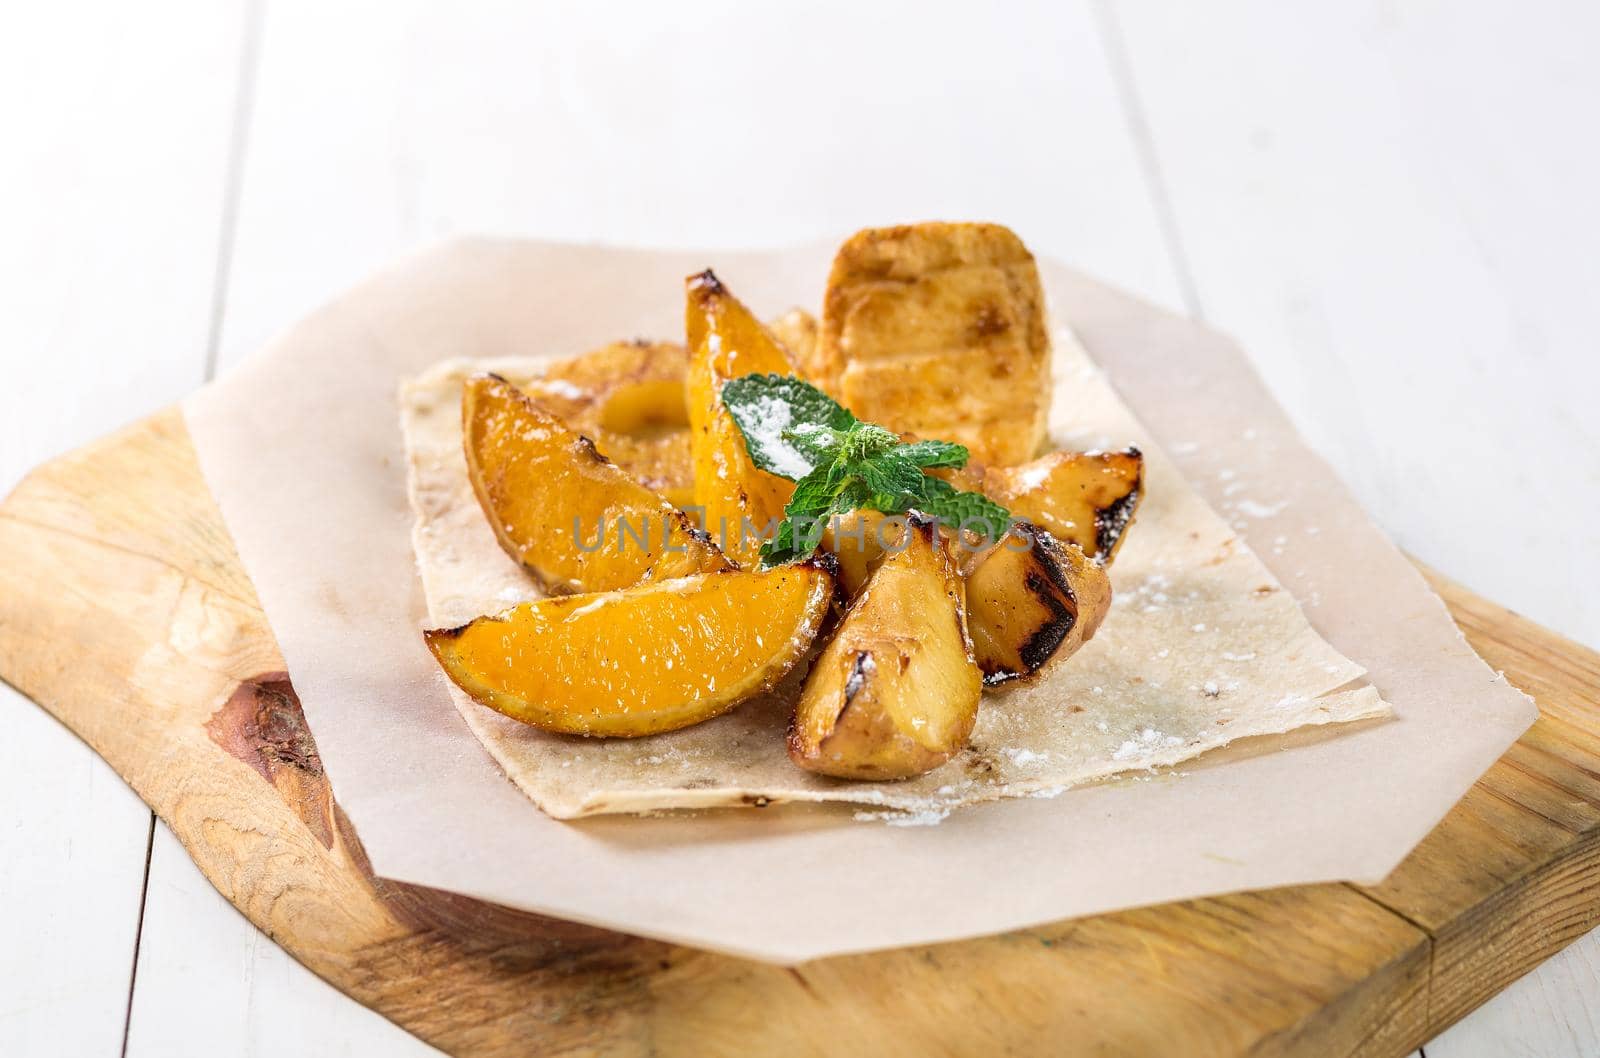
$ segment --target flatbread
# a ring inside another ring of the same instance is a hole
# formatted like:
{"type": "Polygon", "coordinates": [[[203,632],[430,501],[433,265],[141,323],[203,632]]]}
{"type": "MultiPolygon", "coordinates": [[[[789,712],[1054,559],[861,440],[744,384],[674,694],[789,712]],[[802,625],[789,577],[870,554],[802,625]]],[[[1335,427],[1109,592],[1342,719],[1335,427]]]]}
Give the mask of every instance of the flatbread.
{"type": "MultiPolygon", "coordinates": [[[[969,749],[923,777],[896,783],[849,782],[811,775],[790,763],[783,744],[794,684],[691,729],[638,739],[595,740],[549,734],[508,719],[450,688],[462,717],[515,784],[552,817],[791,802],[849,802],[936,820],[959,806],[1008,797],[1043,796],[1122,773],[1173,765],[1240,739],[1387,715],[1389,708],[1356,665],[1320,639],[1292,597],[1232,530],[1186,483],[1069,332],[1056,337],[1050,440],[1063,448],[1139,446],[1146,454],[1146,499],[1111,572],[1116,599],[1096,638],[1039,684],[987,693],[969,749]]],[[[462,381],[475,371],[492,370],[517,382],[538,376],[540,360],[446,361],[402,386],[401,409],[415,522],[412,538],[432,624],[450,627],[540,596],[532,580],[500,549],[472,493],[462,452],[459,408],[462,381]]]]}

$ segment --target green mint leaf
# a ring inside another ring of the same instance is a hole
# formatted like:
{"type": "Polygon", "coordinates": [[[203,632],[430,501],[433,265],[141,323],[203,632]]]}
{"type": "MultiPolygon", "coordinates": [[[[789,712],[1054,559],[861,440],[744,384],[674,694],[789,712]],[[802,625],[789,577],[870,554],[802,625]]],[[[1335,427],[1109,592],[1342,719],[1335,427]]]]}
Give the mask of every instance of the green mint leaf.
{"type": "Polygon", "coordinates": [[[935,440],[923,440],[902,445],[895,450],[895,454],[922,468],[937,468],[942,467],[959,468],[965,466],[969,458],[969,452],[965,446],[951,442],[935,440]]]}
{"type": "Polygon", "coordinates": [[[782,431],[782,439],[811,461],[814,468],[835,461],[850,431],[809,423],[802,423],[782,431]]]}
{"type": "Polygon", "coordinates": [[[797,377],[771,374],[742,376],[724,383],[721,398],[742,434],[751,460],[760,469],[797,482],[776,536],[761,547],[762,568],[805,559],[816,550],[831,518],[864,508],[897,515],[915,509],[957,528],[996,540],[1010,528],[1011,513],[980,494],[964,492],[923,472],[929,468],[965,466],[969,452],[963,445],[934,439],[903,444],[896,433],[876,424],[859,420],[825,393],[797,377]]]}
{"type": "Polygon", "coordinates": [[[723,385],[720,397],[743,435],[751,460],[759,469],[797,482],[813,471],[844,443],[842,437],[826,435],[820,428],[846,435],[858,425],[855,417],[824,392],[794,376],[756,374],[732,379],[723,385]]]}
{"type": "Polygon", "coordinates": [[[833,478],[830,468],[819,468],[799,481],[786,507],[786,515],[803,518],[820,517],[830,510],[840,483],[833,478]]]}
{"type": "Polygon", "coordinates": [[[874,490],[859,478],[851,477],[846,480],[840,490],[835,494],[832,506],[832,513],[844,514],[861,508],[880,509],[873,506],[874,490]]]}
{"type": "Polygon", "coordinates": [[[891,450],[874,459],[862,460],[849,466],[855,476],[860,477],[873,492],[888,497],[903,497],[902,504],[888,513],[906,510],[904,503],[909,503],[922,495],[924,476],[922,469],[915,463],[904,458],[898,450],[891,450]]]}
{"type": "Polygon", "coordinates": [[[785,515],[774,538],[763,543],[760,554],[760,565],[765,568],[804,559],[814,551],[826,526],[826,518],[832,511],[835,498],[843,482],[835,478],[830,467],[820,467],[799,481],[785,509],[785,515]]]}
{"type": "Polygon", "coordinates": [[[810,555],[810,550],[802,550],[797,541],[792,522],[787,521],[780,523],[778,531],[773,539],[763,542],[759,554],[759,565],[761,569],[770,569],[777,566],[802,560],[810,555]]]}
{"type": "Polygon", "coordinates": [[[1000,539],[1010,527],[1013,518],[1008,510],[979,493],[961,491],[941,479],[926,477],[922,495],[914,505],[916,509],[956,528],[980,534],[992,541],[1000,539]]]}
{"type": "Polygon", "coordinates": [[[844,437],[840,457],[851,462],[874,459],[900,446],[898,434],[872,423],[858,422],[844,437]]]}

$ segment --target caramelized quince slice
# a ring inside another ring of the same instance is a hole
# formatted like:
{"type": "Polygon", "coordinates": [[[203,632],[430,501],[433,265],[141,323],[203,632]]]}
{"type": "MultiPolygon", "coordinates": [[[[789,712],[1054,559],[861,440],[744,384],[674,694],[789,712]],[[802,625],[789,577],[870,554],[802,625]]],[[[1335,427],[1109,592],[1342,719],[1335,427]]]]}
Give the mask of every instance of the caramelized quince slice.
{"type": "Polygon", "coordinates": [[[1042,290],[1033,257],[1013,232],[999,225],[976,223],[924,223],[859,231],[838,249],[828,280],[813,369],[821,384],[858,416],[900,432],[963,443],[978,462],[1006,465],[1032,459],[1044,439],[1050,392],[1050,347],[1042,290]]]}
{"type": "Polygon", "coordinates": [[[463,393],[464,450],[470,479],[481,506],[502,547],[551,593],[594,592],[628,587],[645,580],[661,580],[729,568],[719,550],[682,513],[597,452],[593,442],[567,426],[504,379],[492,374],[469,378],[463,393]]]}
{"type": "Polygon", "coordinates": [[[1107,566],[1112,561],[1135,515],[1143,494],[1143,457],[1137,449],[1132,447],[1119,451],[1072,452],[1056,451],[1019,466],[1003,467],[971,466],[945,475],[960,488],[979,491],[1011,511],[1014,516],[1035,523],[1063,543],[1076,544],[1088,556],[1107,566]]]}
{"type": "Polygon", "coordinates": [[[755,564],[764,537],[775,531],[794,488],[793,482],[758,469],[749,457],[742,434],[721,400],[722,387],[728,380],[750,374],[797,374],[797,367],[771,332],[708,271],[687,278],[686,321],[690,352],[687,393],[696,504],[702,509],[705,527],[731,557],[743,565],[755,564]]]}
{"type": "Polygon", "coordinates": [[[788,736],[789,757],[804,770],[842,778],[875,780],[913,777],[937,767],[966,745],[975,722],[983,684],[966,628],[964,585],[947,543],[929,521],[914,517],[908,524],[899,549],[885,555],[809,673],[788,736]]]}
{"type": "Polygon", "coordinates": [[[979,556],[967,579],[968,625],[976,658],[986,684],[993,686],[1035,679],[1050,665],[1064,661],[1093,636],[1110,608],[1112,588],[1105,570],[1073,544],[1063,544],[1028,522],[1018,522],[1005,537],[979,556]]]}
{"type": "Polygon", "coordinates": [[[592,736],[636,737],[678,729],[707,720],[774,686],[805,655],[830,609],[834,591],[832,575],[816,564],[798,564],[765,571],[724,571],[640,586],[629,590],[540,600],[452,629],[425,632],[426,642],[449,677],[474,700],[512,718],[549,731],[592,736]]]}
{"type": "Polygon", "coordinates": [[[905,517],[864,509],[831,517],[819,541],[819,551],[833,556],[837,563],[839,587],[845,598],[854,598],[867,583],[886,553],[900,537],[906,523],[905,517]]]}

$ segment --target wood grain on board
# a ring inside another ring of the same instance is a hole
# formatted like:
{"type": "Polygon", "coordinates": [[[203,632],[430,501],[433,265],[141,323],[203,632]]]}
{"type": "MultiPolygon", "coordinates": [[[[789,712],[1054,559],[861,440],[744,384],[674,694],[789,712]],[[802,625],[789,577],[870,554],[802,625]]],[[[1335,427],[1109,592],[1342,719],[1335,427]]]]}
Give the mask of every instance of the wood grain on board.
{"type": "Polygon", "coordinates": [[[336,806],[269,630],[197,467],[180,415],[171,410],[37,470],[0,508],[0,674],[85,737],[161,815],[220,892],[295,957],[345,992],[446,1051],[470,1055],[545,1053],[827,1054],[847,1039],[851,1050],[885,1055],[1049,1050],[1060,1053],[1150,1053],[1183,1039],[1188,1054],[1403,1054],[1600,919],[1600,659],[1448,584],[1439,585],[1479,652],[1539,698],[1543,718],[1383,887],[1330,885],[1248,893],[1078,920],[983,939],[778,968],[639,939],[373,877],[352,828],[336,806]]]}

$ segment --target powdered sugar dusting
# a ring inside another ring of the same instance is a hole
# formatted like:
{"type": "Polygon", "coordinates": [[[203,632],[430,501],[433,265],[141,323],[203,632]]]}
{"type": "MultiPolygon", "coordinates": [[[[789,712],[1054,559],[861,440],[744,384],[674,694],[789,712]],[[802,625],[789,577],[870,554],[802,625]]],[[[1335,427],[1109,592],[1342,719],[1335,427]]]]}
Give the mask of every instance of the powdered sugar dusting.
{"type": "Polygon", "coordinates": [[[786,402],[762,395],[752,402],[753,417],[747,425],[754,445],[760,448],[779,474],[794,479],[804,477],[811,469],[810,462],[796,450],[784,435],[792,421],[792,410],[786,402]]]}
{"type": "Polygon", "coordinates": [[[1273,517],[1281,513],[1288,505],[1288,500],[1269,505],[1246,498],[1237,501],[1233,504],[1233,508],[1246,517],[1261,519],[1273,517]]]}

